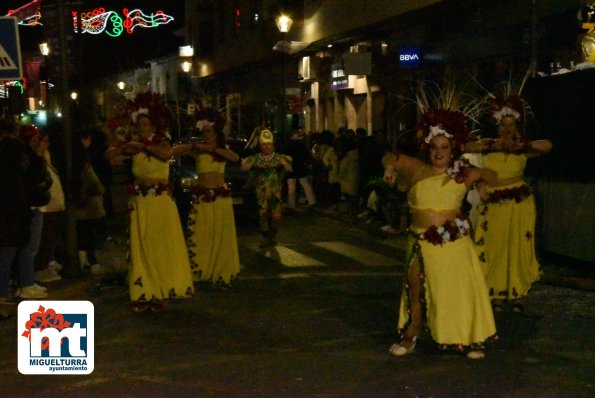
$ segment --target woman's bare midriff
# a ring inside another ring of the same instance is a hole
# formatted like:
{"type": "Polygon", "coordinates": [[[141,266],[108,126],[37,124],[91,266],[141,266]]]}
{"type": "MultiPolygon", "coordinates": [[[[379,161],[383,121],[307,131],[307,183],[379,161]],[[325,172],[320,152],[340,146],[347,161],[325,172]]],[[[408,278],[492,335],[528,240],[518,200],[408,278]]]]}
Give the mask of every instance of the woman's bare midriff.
{"type": "Polygon", "coordinates": [[[412,226],[421,229],[426,229],[433,225],[438,227],[443,225],[446,221],[450,220],[454,220],[459,211],[460,210],[443,210],[421,209],[411,209],[411,214],[412,218],[411,223],[412,226]]]}
{"type": "Polygon", "coordinates": [[[215,188],[220,186],[225,185],[224,175],[219,172],[210,172],[206,173],[198,173],[198,185],[207,188],[215,188]]]}

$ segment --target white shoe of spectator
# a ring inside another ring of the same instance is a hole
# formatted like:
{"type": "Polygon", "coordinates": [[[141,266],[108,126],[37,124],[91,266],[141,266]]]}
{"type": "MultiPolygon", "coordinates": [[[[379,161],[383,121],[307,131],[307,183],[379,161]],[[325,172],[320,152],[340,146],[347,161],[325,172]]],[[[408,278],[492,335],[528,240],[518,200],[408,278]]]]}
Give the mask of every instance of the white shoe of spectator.
{"type": "Polygon", "coordinates": [[[31,285],[33,288],[39,291],[46,292],[47,290],[47,288],[43,286],[37,284],[37,283],[33,283],[35,284],[31,285]]]}
{"type": "Polygon", "coordinates": [[[48,263],[48,269],[51,269],[57,272],[61,271],[63,269],[63,265],[59,263],[55,260],[53,260],[48,263]]]}
{"type": "Polygon", "coordinates": [[[365,210],[363,211],[357,215],[357,218],[362,219],[368,217],[369,213],[369,211],[367,210],[365,210]]]}
{"type": "Polygon", "coordinates": [[[40,299],[45,298],[47,297],[47,293],[37,289],[32,285],[30,286],[24,287],[17,290],[15,294],[18,297],[22,299],[40,299]]]}
{"type": "Polygon", "coordinates": [[[388,225],[385,225],[380,228],[381,230],[382,231],[388,233],[395,233],[396,231],[390,224],[386,224],[388,225]]]}
{"type": "Polygon", "coordinates": [[[45,270],[38,271],[35,273],[35,277],[36,281],[43,283],[47,283],[60,280],[62,279],[61,277],[55,270],[48,267],[49,268],[43,269],[45,270]]]}
{"type": "Polygon", "coordinates": [[[105,268],[101,267],[100,264],[94,264],[90,265],[90,270],[92,275],[100,275],[105,273],[106,272],[105,268]]]}

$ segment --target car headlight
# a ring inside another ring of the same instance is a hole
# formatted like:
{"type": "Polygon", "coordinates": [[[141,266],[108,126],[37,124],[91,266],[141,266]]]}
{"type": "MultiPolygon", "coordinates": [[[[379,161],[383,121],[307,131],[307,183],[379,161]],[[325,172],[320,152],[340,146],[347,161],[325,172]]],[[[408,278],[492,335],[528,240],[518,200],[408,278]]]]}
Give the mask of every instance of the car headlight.
{"type": "Polygon", "coordinates": [[[190,176],[188,177],[184,177],[180,178],[179,183],[181,188],[185,190],[187,190],[191,189],[197,185],[198,179],[199,178],[195,177],[190,176]]]}

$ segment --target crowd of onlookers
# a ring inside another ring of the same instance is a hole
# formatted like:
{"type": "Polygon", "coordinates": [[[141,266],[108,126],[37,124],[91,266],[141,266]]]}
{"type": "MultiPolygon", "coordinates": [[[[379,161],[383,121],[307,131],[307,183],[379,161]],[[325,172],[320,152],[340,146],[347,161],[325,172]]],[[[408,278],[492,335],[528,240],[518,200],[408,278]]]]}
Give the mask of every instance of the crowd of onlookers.
{"type": "Polygon", "coordinates": [[[26,299],[42,299],[47,297],[47,289],[42,284],[60,280],[62,267],[59,261],[63,256],[64,247],[63,236],[67,195],[71,195],[76,223],[78,255],[82,269],[96,274],[103,271],[97,260],[95,251],[97,243],[108,238],[105,216],[112,211],[109,189],[111,182],[111,167],[103,155],[107,147],[107,137],[101,129],[87,128],[77,131],[72,142],[71,171],[67,181],[67,164],[64,152],[64,127],[59,121],[53,121],[42,130],[34,125],[23,125],[11,118],[0,119],[0,182],[4,187],[0,196],[0,304],[14,304],[13,298],[26,299]]]}
{"type": "Polygon", "coordinates": [[[346,213],[371,222],[378,221],[382,222],[381,232],[386,234],[403,232],[407,224],[407,212],[405,194],[398,185],[390,186],[382,179],[384,172],[381,157],[392,148],[380,133],[369,134],[364,128],[352,129],[341,128],[335,133],[329,130],[325,130],[319,133],[304,134],[300,129],[293,132],[288,144],[281,148],[282,153],[292,156],[294,172],[287,176],[287,201],[285,210],[292,214],[296,206],[296,181],[300,182],[308,207],[315,205],[330,213],[337,212],[346,213]]]}

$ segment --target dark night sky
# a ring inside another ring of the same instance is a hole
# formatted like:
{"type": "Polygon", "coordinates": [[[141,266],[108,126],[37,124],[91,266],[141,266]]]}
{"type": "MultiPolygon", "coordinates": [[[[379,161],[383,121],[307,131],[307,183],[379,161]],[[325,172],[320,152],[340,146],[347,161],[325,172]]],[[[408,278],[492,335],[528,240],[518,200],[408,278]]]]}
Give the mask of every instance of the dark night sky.
{"type": "MultiPolygon", "coordinates": [[[[178,47],[185,44],[183,36],[173,34],[184,26],[184,0],[82,0],[81,10],[90,10],[100,7],[110,10],[117,11],[121,16],[123,8],[133,9],[138,7],[147,14],[160,10],[169,15],[173,16],[175,20],[168,24],[148,29],[135,29],[132,35],[125,33],[116,38],[110,37],[104,33],[99,35],[79,34],[76,38],[78,49],[77,54],[83,66],[76,68],[84,73],[84,79],[90,79],[144,66],[143,61],[165,55],[177,52],[178,47]]],[[[49,30],[43,27],[32,27],[20,26],[19,30],[22,52],[31,51],[37,51],[38,43],[44,40],[44,36],[49,30]]],[[[27,4],[30,0],[0,0],[0,15],[6,15],[7,11],[27,4]]]]}

